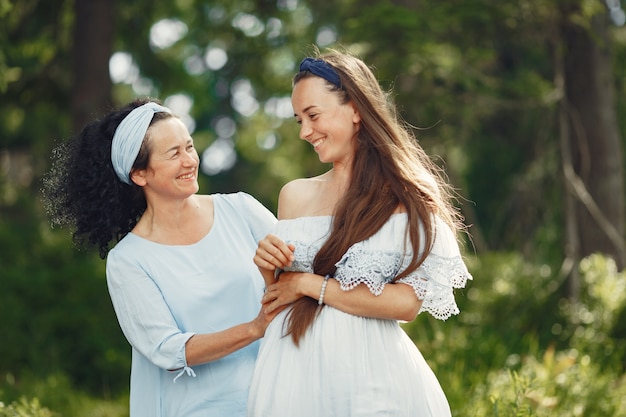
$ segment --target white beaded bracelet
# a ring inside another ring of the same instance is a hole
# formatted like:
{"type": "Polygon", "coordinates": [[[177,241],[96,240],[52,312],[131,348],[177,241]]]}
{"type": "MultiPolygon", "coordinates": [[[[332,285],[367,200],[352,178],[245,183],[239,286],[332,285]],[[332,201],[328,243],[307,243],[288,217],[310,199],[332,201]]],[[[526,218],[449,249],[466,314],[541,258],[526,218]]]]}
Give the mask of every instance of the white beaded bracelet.
{"type": "Polygon", "coordinates": [[[318,302],[318,306],[319,304],[321,306],[323,303],[325,293],[327,284],[328,283],[329,275],[326,275],[324,278],[323,284],[322,285],[318,302]]]}

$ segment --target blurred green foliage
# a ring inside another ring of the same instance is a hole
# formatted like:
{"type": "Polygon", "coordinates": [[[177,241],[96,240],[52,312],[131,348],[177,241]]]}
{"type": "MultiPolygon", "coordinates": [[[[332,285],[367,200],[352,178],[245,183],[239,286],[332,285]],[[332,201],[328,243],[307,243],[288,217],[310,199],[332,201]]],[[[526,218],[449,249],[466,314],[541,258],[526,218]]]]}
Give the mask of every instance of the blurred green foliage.
{"type": "Polygon", "coordinates": [[[450,401],[454,417],[508,416],[532,416],[569,417],[573,416],[618,417],[626,414],[626,380],[624,376],[626,348],[623,323],[616,319],[626,311],[626,274],[617,272],[613,261],[597,254],[585,259],[580,264],[585,297],[576,303],[555,298],[554,274],[544,265],[534,265],[513,254],[492,254],[468,260],[475,280],[457,296],[462,314],[443,323],[426,316],[404,326],[435,371],[450,401]]]}
{"type": "Polygon", "coordinates": [[[3,380],[0,384],[0,401],[6,401],[0,404],[0,417],[61,417],[65,416],[96,417],[128,417],[129,413],[128,406],[129,397],[125,394],[114,397],[104,395],[96,396],[87,392],[81,388],[71,384],[67,376],[59,373],[51,374],[44,378],[39,377],[25,372],[17,379],[11,374],[4,375],[3,380]]]}
{"type": "Polygon", "coordinates": [[[41,406],[39,401],[37,398],[29,400],[22,396],[19,401],[15,401],[7,406],[4,403],[0,402],[0,416],[5,417],[55,417],[56,414],[52,412],[47,408],[41,406]]]}
{"type": "Polygon", "coordinates": [[[52,230],[43,223],[31,221],[41,215],[31,211],[38,209],[19,196],[16,203],[2,212],[9,215],[0,217],[0,242],[13,242],[0,250],[0,315],[4,318],[3,341],[0,345],[0,370],[6,372],[27,371],[42,378],[51,373],[62,371],[72,376],[73,382],[93,391],[106,390],[118,391],[125,387],[130,363],[126,345],[113,312],[104,277],[104,264],[95,253],[74,250],[68,230],[52,230]]]}

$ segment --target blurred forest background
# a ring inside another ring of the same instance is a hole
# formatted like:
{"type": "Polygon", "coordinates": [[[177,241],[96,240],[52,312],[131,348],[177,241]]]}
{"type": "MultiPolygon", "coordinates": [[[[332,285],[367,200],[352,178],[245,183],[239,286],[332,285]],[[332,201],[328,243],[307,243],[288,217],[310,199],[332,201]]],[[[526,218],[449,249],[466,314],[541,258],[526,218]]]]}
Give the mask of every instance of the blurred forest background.
{"type": "Polygon", "coordinates": [[[437,374],[449,398],[454,416],[626,416],[626,252],[625,245],[626,29],[620,0],[176,0],[160,2],[141,0],[0,0],[0,416],[127,416],[130,349],[120,331],[105,287],[104,264],[95,251],[74,249],[69,230],[51,229],[40,200],[41,176],[49,168],[52,147],[75,133],[86,121],[139,96],[159,98],[187,122],[202,156],[201,192],[248,191],[275,212],[278,189],[291,178],[315,175],[327,169],[299,138],[290,103],[290,79],[299,61],[316,46],[349,49],[373,66],[383,88],[392,89],[402,117],[415,127],[420,143],[443,166],[461,196],[458,202],[470,228],[464,254],[475,280],[457,294],[462,314],[442,323],[423,315],[405,327],[437,374]]]}

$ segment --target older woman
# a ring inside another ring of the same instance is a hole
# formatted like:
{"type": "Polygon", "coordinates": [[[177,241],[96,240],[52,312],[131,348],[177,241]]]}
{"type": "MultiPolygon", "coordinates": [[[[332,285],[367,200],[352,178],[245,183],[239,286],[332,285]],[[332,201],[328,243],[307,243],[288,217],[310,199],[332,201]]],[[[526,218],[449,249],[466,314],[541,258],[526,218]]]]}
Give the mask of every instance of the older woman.
{"type": "Polygon", "coordinates": [[[89,124],[77,136],[56,148],[54,164],[46,179],[45,196],[53,223],[73,227],[75,242],[95,245],[106,262],[108,288],[121,329],[132,347],[132,364],[130,388],[130,417],[245,416],[249,384],[258,350],[258,342],[275,313],[262,311],[260,302],[265,282],[252,260],[258,242],[275,225],[276,217],[246,193],[199,195],[198,175],[199,157],[186,126],[166,108],[155,102],[142,100],[134,102],[89,124]]]}

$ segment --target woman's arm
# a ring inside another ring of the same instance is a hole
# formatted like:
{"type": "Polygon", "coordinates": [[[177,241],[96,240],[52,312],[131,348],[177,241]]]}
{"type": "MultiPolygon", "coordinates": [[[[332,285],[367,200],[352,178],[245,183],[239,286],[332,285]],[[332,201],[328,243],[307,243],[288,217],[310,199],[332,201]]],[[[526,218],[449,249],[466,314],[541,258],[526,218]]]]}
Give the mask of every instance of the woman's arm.
{"type": "Polygon", "coordinates": [[[170,370],[174,370],[219,359],[255,341],[262,337],[268,324],[280,310],[269,311],[261,304],[257,317],[249,322],[239,324],[225,330],[208,334],[202,334],[181,330],[155,282],[134,264],[133,258],[117,251],[111,251],[107,263],[107,282],[112,301],[121,329],[131,345],[158,367],[170,370]]]}
{"type": "MultiPolygon", "coordinates": [[[[254,258],[255,263],[266,277],[266,291],[263,300],[268,312],[272,312],[274,308],[284,307],[302,297],[306,296],[319,300],[324,277],[309,273],[282,272],[278,281],[274,281],[274,270],[290,266],[294,258],[293,254],[294,246],[285,244],[281,239],[273,235],[269,235],[260,242],[254,258]]],[[[391,283],[387,284],[381,294],[377,296],[371,293],[369,289],[365,284],[361,284],[349,291],[342,290],[338,282],[333,279],[329,279],[325,288],[324,303],[347,313],[360,316],[407,321],[415,320],[423,302],[416,297],[414,289],[410,285],[399,283],[395,284],[391,283]]]]}
{"type": "MultiPolygon", "coordinates": [[[[329,277],[324,294],[323,303],[350,314],[367,317],[407,321],[415,320],[423,302],[418,299],[413,288],[407,284],[397,283],[387,283],[379,296],[374,295],[365,284],[360,284],[348,291],[342,290],[338,281],[329,277]]],[[[306,296],[319,300],[324,278],[322,276],[310,273],[283,272],[277,282],[269,286],[263,298],[263,302],[269,312],[276,308],[282,308],[300,298],[306,296]]]]}
{"type": "Polygon", "coordinates": [[[266,329],[271,321],[284,307],[280,307],[275,310],[268,310],[266,306],[262,306],[261,310],[256,318],[250,322],[241,324],[222,331],[208,334],[197,334],[191,337],[187,342],[185,348],[185,353],[188,367],[220,359],[246,346],[263,337],[266,329]]]}

